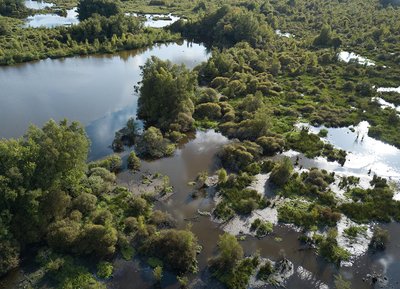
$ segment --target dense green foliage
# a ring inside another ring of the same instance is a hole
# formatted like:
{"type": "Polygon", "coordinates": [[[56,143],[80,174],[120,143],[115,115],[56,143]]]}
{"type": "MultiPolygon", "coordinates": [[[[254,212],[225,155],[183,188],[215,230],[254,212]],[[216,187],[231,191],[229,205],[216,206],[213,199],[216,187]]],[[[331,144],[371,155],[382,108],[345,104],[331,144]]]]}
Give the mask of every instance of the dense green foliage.
{"type": "Polygon", "coordinates": [[[147,128],[142,135],[138,137],[135,148],[138,155],[143,158],[159,158],[172,155],[175,149],[175,145],[171,143],[168,139],[164,138],[161,132],[158,128],[152,127],[147,128]]]}
{"type": "MultiPolygon", "coordinates": [[[[50,120],[42,129],[32,126],[22,139],[0,140],[0,154],[2,161],[0,165],[0,240],[1,252],[0,270],[1,275],[18,266],[21,252],[28,247],[39,245],[45,247],[45,256],[41,254],[40,271],[47,270],[51,277],[44,280],[55,282],[59,288],[90,288],[103,288],[84,267],[74,265],[81,261],[70,256],[87,256],[94,260],[102,260],[112,258],[119,250],[125,256],[134,251],[135,246],[141,255],[159,256],[164,262],[165,266],[174,271],[181,273],[196,270],[197,239],[190,231],[173,229],[174,222],[168,214],[152,210],[151,198],[144,198],[116,185],[115,173],[121,169],[122,162],[120,157],[116,155],[86,165],[89,142],[83,129],[78,123],[68,124],[66,120],[58,124],[50,120]]],[[[101,261],[98,266],[98,277],[107,278],[112,275],[112,267],[109,263],[101,261]]],[[[166,188],[160,187],[157,194],[166,188]]]]}
{"type": "Polygon", "coordinates": [[[136,155],[134,151],[131,151],[128,157],[127,164],[129,169],[132,170],[139,170],[140,166],[141,165],[140,160],[136,155]]]}
{"type": "Polygon", "coordinates": [[[194,111],[194,107],[192,99],[196,83],[195,74],[191,72],[182,65],[174,65],[169,61],[163,61],[155,57],[151,57],[142,68],[142,80],[140,90],[140,96],[138,102],[138,116],[145,121],[147,126],[156,126],[165,132],[170,131],[186,132],[193,129],[193,120],[192,115],[194,111]]]}
{"type": "Polygon", "coordinates": [[[192,232],[183,230],[182,231],[172,229],[162,231],[158,234],[154,234],[147,240],[145,242],[142,249],[146,254],[158,257],[171,269],[178,273],[195,272],[197,269],[197,265],[196,256],[199,249],[197,243],[197,239],[192,232]]]}
{"type": "Polygon", "coordinates": [[[273,32],[271,27],[266,23],[264,15],[255,13],[245,8],[228,6],[224,6],[212,13],[204,16],[200,21],[191,23],[182,27],[182,21],[173,26],[173,30],[182,32],[184,36],[194,38],[214,45],[227,46],[231,46],[238,42],[245,41],[254,46],[261,46],[268,42],[272,36],[273,32]]]}
{"type": "Polygon", "coordinates": [[[341,261],[345,261],[349,259],[350,254],[344,249],[338,246],[336,236],[337,238],[337,233],[334,229],[330,229],[332,230],[329,230],[326,237],[322,237],[316,241],[319,243],[319,253],[324,257],[330,261],[339,265],[341,261]]]}
{"type": "Polygon", "coordinates": [[[253,210],[263,208],[266,206],[266,201],[263,195],[260,194],[255,190],[248,188],[254,178],[246,173],[240,173],[239,175],[231,174],[229,176],[225,182],[220,182],[218,186],[221,195],[224,199],[215,207],[214,214],[218,219],[227,220],[233,217],[234,213],[246,215],[251,213],[253,210]]]}
{"type": "Polygon", "coordinates": [[[0,3],[0,15],[3,16],[17,17],[26,16],[27,12],[27,8],[25,7],[24,2],[23,0],[1,0],[0,3]]]}
{"type": "Polygon", "coordinates": [[[120,13],[119,1],[113,0],[114,1],[108,0],[79,0],[77,8],[78,15],[80,20],[85,20],[91,17],[95,14],[108,17],[115,15],[120,13]]]}
{"type": "Polygon", "coordinates": [[[289,158],[285,157],[276,165],[274,167],[271,172],[270,179],[272,183],[278,186],[282,186],[282,185],[286,184],[290,177],[293,170],[293,166],[289,158]]]}
{"type": "Polygon", "coordinates": [[[259,261],[257,256],[249,258],[243,258],[243,250],[241,246],[238,242],[235,236],[226,233],[221,235],[218,244],[218,255],[215,257],[209,260],[209,266],[214,276],[227,286],[227,288],[234,289],[243,289],[247,287],[250,277],[258,266],[259,261]]]}

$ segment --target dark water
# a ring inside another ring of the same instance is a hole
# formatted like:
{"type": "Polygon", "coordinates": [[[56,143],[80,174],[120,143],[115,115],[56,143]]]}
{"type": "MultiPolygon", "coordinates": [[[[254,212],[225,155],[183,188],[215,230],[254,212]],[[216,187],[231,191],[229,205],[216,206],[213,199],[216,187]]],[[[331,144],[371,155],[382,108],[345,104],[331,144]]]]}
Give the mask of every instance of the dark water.
{"type": "MultiPolygon", "coordinates": [[[[0,67],[0,137],[20,137],[30,123],[41,125],[50,118],[59,120],[65,117],[83,122],[92,143],[90,159],[97,159],[112,152],[109,148],[115,132],[122,127],[130,117],[135,115],[137,106],[137,97],[133,92],[133,87],[140,79],[140,66],[152,55],[178,63],[184,63],[192,67],[207,59],[208,54],[203,45],[185,43],[181,44],[160,45],[146,50],[125,52],[113,55],[103,55],[71,58],[58,60],[46,60],[10,67],[0,67]]],[[[352,267],[343,267],[339,269],[323,260],[310,250],[302,250],[297,239],[300,233],[287,226],[281,225],[276,226],[272,235],[260,240],[249,237],[242,243],[248,255],[258,250],[262,256],[276,260],[286,255],[294,264],[296,273],[288,280],[286,287],[291,289],[324,288],[333,288],[333,276],[339,272],[352,282],[352,289],[374,288],[363,280],[367,273],[375,272],[387,274],[392,288],[400,288],[400,226],[394,223],[383,226],[390,230],[391,240],[386,252],[377,254],[366,254],[358,258],[352,267]],[[281,237],[280,241],[274,237],[281,237]]],[[[213,172],[216,168],[215,154],[221,146],[229,140],[214,131],[197,132],[196,137],[180,148],[173,157],[142,163],[142,171],[159,172],[169,176],[175,193],[167,202],[157,204],[158,208],[170,212],[178,221],[178,226],[183,229],[191,223],[192,230],[198,237],[203,249],[199,257],[200,276],[203,277],[208,258],[214,254],[219,235],[223,233],[219,226],[205,217],[192,218],[197,216],[197,209],[208,210],[213,207],[213,202],[206,198],[191,199],[190,194],[193,188],[188,185],[201,171],[213,172]]],[[[336,129],[329,132],[327,140],[357,156],[357,160],[367,158],[366,164],[352,159],[351,155],[344,167],[321,160],[302,160],[305,166],[318,166],[337,171],[365,175],[371,166],[378,174],[383,166],[389,167],[387,175],[395,178],[399,168],[399,153],[369,139],[355,141],[356,135],[345,129],[336,129]]],[[[151,288],[153,284],[152,271],[137,260],[131,262],[117,260],[115,264],[116,271],[113,279],[107,284],[111,288],[151,288]]],[[[20,271],[16,270],[3,280],[4,288],[15,288],[22,275],[20,271]]],[[[172,275],[165,273],[163,288],[177,288],[176,282],[172,275]]],[[[118,176],[121,184],[127,184],[132,177],[127,171],[118,176]]]]}

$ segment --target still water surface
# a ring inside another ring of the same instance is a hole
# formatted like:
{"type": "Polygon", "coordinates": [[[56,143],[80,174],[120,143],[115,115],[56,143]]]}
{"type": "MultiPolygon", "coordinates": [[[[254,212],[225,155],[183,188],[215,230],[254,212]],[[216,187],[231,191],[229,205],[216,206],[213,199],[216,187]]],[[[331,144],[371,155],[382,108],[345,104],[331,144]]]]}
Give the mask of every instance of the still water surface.
{"type": "Polygon", "coordinates": [[[82,122],[87,127],[87,132],[92,142],[91,158],[98,158],[111,152],[108,148],[112,141],[115,131],[123,127],[127,120],[136,113],[137,101],[137,96],[134,92],[134,87],[141,79],[140,68],[150,56],[156,56],[164,60],[168,59],[174,63],[183,63],[192,68],[208,58],[208,53],[204,46],[194,43],[185,42],[178,44],[163,44],[154,46],[149,49],[128,51],[110,55],[95,55],[54,60],[48,59],[40,61],[13,66],[0,68],[0,137],[8,138],[21,136],[30,123],[40,126],[51,118],[58,120],[65,118],[82,122]]]}

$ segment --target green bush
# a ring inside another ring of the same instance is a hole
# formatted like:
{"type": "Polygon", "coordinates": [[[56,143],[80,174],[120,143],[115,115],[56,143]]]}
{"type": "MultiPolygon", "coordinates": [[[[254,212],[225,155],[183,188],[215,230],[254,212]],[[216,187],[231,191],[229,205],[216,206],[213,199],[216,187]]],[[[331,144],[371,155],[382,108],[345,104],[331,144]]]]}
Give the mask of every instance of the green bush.
{"type": "Polygon", "coordinates": [[[290,159],[286,157],[285,157],[275,165],[271,171],[270,180],[272,183],[278,186],[282,186],[287,183],[293,170],[293,165],[290,159]]]}
{"type": "Polygon", "coordinates": [[[133,151],[129,154],[127,162],[128,164],[128,168],[131,170],[139,170],[141,165],[140,160],[136,155],[137,154],[133,151]]]}
{"type": "Polygon", "coordinates": [[[112,278],[113,270],[113,266],[111,263],[103,261],[103,262],[98,263],[97,268],[97,276],[104,279],[109,279],[111,276],[112,278]]]}

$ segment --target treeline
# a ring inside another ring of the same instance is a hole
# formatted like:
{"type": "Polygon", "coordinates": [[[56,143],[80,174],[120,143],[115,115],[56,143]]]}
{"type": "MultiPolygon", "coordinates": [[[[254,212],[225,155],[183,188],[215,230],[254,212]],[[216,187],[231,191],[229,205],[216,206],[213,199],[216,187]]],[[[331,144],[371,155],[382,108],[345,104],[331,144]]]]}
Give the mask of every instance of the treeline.
{"type": "Polygon", "coordinates": [[[0,0],[0,16],[4,16],[13,17],[19,18],[26,17],[28,13],[28,9],[26,8],[23,0],[0,0]]]}
{"type": "Polygon", "coordinates": [[[85,20],[93,16],[98,15],[109,17],[122,13],[120,7],[120,1],[100,0],[80,0],[77,7],[78,17],[80,21],[85,20]]]}
{"type": "Polygon", "coordinates": [[[181,39],[179,35],[160,30],[148,28],[144,28],[141,22],[135,18],[121,15],[116,15],[109,18],[102,16],[95,16],[83,21],[77,25],[70,27],[62,27],[49,29],[25,28],[24,29],[17,27],[21,23],[16,23],[8,18],[0,18],[0,37],[4,41],[0,41],[0,65],[8,65],[23,62],[47,58],[56,58],[77,55],[85,55],[99,52],[108,53],[145,47],[156,43],[174,41],[181,39]]]}
{"type": "Polygon", "coordinates": [[[273,31],[266,21],[265,16],[262,14],[254,12],[242,7],[234,7],[226,5],[194,22],[189,22],[179,21],[172,25],[171,29],[174,31],[180,32],[186,37],[214,45],[221,46],[231,46],[241,41],[245,41],[249,43],[253,46],[261,47],[267,44],[272,37],[273,31]]]}
{"type": "MultiPolygon", "coordinates": [[[[16,63],[40,59],[49,57],[54,58],[75,55],[82,55],[99,52],[107,53],[144,47],[159,42],[175,41],[181,38],[179,35],[170,33],[159,29],[144,28],[140,18],[124,15],[121,11],[119,2],[104,0],[81,0],[78,5],[78,11],[81,22],[70,27],[60,27],[48,29],[44,28],[23,28],[21,23],[12,18],[4,17],[0,17],[0,65],[8,65],[16,63]]],[[[16,6],[18,2],[11,2],[15,4],[6,5],[7,8],[16,6]]]]}

